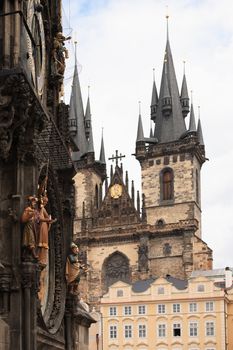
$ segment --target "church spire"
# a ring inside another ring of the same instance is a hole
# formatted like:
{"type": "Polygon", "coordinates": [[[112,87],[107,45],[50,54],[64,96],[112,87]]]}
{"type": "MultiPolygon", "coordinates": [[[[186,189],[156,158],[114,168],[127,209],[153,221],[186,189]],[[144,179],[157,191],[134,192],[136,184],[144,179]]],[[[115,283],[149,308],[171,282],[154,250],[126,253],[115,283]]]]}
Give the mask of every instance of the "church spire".
{"type": "Polygon", "coordinates": [[[162,76],[157,110],[156,123],[155,136],[158,140],[159,143],[174,141],[179,139],[182,134],[186,131],[186,128],[182,112],[182,108],[180,100],[180,96],[176,77],[170,45],[168,33],[168,23],[167,25],[167,39],[165,53],[162,76]]]}
{"type": "Polygon", "coordinates": [[[80,85],[77,66],[76,47],[76,42],[75,44],[75,63],[72,88],[70,103],[69,119],[71,136],[73,136],[74,143],[77,145],[78,151],[73,153],[72,157],[74,161],[79,160],[82,155],[86,153],[87,149],[87,142],[85,134],[84,119],[84,113],[83,104],[80,85]],[[70,127],[75,124],[75,127],[70,127]]]}
{"type": "Polygon", "coordinates": [[[190,119],[189,123],[189,127],[188,131],[191,132],[195,132],[197,131],[196,126],[195,117],[194,112],[193,103],[191,103],[190,119]]]}
{"type": "Polygon", "coordinates": [[[103,132],[103,128],[102,130],[101,145],[100,154],[99,161],[104,164],[106,164],[105,151],[104,145],[103,132]]]}

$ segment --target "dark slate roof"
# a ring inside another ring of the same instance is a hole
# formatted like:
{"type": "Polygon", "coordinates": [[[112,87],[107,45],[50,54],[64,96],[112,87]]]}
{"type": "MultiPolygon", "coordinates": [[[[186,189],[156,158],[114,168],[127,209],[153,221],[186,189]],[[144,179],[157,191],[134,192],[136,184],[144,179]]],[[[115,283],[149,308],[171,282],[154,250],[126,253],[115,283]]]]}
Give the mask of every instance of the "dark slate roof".
{"type": "Polygon", "coordinates": [[[185,74],[184,73],[183,78],[181,90],[181,99],[187,99],[189,98],[188,93],[186,78],[185,74]]]}
{"type": "Polygon", "coordinates": [[[195,118],[193,106],[193,103],[191,103],[190,119],[189,124],[189,130],[187,131],[191,132],[195,132],[197,131],[196,127],[195,118]]]}
{"type": "Polygon", "coordinates": [[[144,135],[142,123],[141,114],[139,114],[138,125],[137,137],[136,142],[144,141],[144,135]]]}
{"type": "Polygon", "coordinates": [[[100,155],[99,160],[101,163],[106,164],[106,160],[105,153],[104,142],[103,135],[102,133],[101,144],[100,155]]]}
{"type": "Polygon", "coordinates": [[[156,123],[155,136],[160,143],[168,142],[178,140],[182,134],[186,131],[186,127],[182,113],[182,109],[180,101],[179,91],[175,72],[171,50],[169,40],[167,39],[163,69],[160,90],[158,105],[157,114],[155,122],[156,123]],[[172,104],[172,108],[171,115],[165,118],[162,112],[162,101],[165,96],[165,94],[169,94],[171,96],[172,104]]]}
{"type": "Polygon", "coordinates": [[[158,101],[158,95],[156,86],[155,81],[154,79],[153,84],[152,91],[151,106],[156,105],[157,105],[158,101]]]}
{"type": "Polygon", "coordinates": [[[175,289],[182,290],[183,290],[187,288],[188,282],[187,280],[182,280],[169,275],[166,275],[166,279],[170,284],[171,282],[173,286],[177,288],[175,289]]]}
{"type": "Polygon", "coordinates": [[[198,122],[197,131],[198,138],[200,145],[204,146],[204,142],[202,130],[200,118],[199,118],[198,122]]]}
{"type": "Polygon", "coordinates": [[[133,292],[138,293],[146,291],[150,286],[156,279],[157,278],[149,278],[151,279],[136,281],[136,282],[132,284],[132,290],[133,292]]]}
{"type": "Polygon", "coordinates": [[[70,103],[70,109],[69,114],[70,120],[76,119],[77,130],[76,134],[73,138],[73,139],[79,150],[80,151],[72,153],[72,158],[74,161],[79,160],[82,155],[86,153],[87,149],[87,142],[85,134],[84,117],[84,113],[83,104],[80,85],[78,73],[77,64],[75,64],[75,65],[72,88],[70,103]]]}

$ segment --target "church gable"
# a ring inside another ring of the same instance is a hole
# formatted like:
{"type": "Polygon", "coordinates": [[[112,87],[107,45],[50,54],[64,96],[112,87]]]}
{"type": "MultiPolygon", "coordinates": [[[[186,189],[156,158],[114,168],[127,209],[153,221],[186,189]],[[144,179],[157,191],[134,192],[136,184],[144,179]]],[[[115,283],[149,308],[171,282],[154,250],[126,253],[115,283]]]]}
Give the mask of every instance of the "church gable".
{"type": "Polygon", "coordinates": [[[105,227],[119,225],[126,225],[138,223],[140,222],[140,218],[139,209],[140,208],[136,209],[134,203],[134,198],[131,198],[128,192],[128,186],[124,183],[123,178],[122,170],[116,165],[115,172],[111,178],[111,182],[106,192],[105,197],[102,202],[99,209],[96,210],[94,214],[94,227],[103,226],[105,227]]]}

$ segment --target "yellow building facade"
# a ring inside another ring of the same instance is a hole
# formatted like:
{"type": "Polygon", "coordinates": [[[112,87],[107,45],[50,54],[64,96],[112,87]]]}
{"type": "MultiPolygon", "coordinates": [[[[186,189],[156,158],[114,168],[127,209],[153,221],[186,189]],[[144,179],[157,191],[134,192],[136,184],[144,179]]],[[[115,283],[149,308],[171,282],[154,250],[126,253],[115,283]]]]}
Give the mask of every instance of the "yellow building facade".
{"type": "Polygon", "coordinates": [[[179,280],[168,275],[166,278],[161,278],[139,281],[131,285],[120,281],[117,282],[110,287],[108,293],[101,298],[101,308],[104,336],[102,340],[103,350],[204,350],[233,350],[233,339],[231,332],[233,321],[233,288],[226,288],[224,276],[215,276],[213,271],[196,277],[197,273],[187,281],[179,280]]]}

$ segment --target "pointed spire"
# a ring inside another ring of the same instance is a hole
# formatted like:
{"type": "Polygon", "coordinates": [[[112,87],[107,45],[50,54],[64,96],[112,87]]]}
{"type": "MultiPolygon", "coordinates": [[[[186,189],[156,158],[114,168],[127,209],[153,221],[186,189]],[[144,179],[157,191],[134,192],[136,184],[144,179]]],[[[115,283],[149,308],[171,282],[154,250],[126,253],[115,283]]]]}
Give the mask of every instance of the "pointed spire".
{"type": "Polygon", "coordinates": [[[94,153],[94,146],[93,137],[92,128],[90,128],[89,137],[87,151],[87,153],[94,153]]]}
{"type": "Polygon", "coordinates": [[[197,131],[196,126],[195,118],[194,114],[193,101],[191,103],[190,119],[189,123],[189,127],[188,131],[191,132],[195,132],[197,131]]]}
{"type": "Polygon", "coordinates": [[[135,193],[134,186],[134,182],[132,179],[131,192],[131,197],[134,204],[134,197],[135,193]]]}
{"type": "Polygon", "coordinates": [[[91,125],[91,114],[90,103],[89,88],[90,88],[88,85],[88,96],[86,108],[85,117],[85,130],[87,139],[89,138],[90,130],[92,126],[91,125]]]}
{"type": "Polygon", "coordinates": [[[73,160],[79,160],[82,155],[86,153],[87,149],[87,142],[85,134],[84,119],[84,115],[83,104],[80,85],[77,66],[76,46],[76,42],[75,45],[75,63],[72,88],[70,103],[69,119],[70,125],[75,121],[76,125],[76,131],[75,135],[73,132],[73,139],[79,150],[78,152],[74,152],[72,156],[73,156],[73,160]]]}
{"type": "Polygon", "coordinates": [[[171,114],[172,108],[172,101],[169,89],[168,83],[167,64],[167,59],[166,57],[167,53],[165,53],[164,68],[165,68],[164,71],[165,72],[164,77],[164,81],[162,93],[162,111],[163,115],[167,117],[168,116],[171,114]]]}
{"type": "Polygon", "coordinates": [[[197,134],[199,142],[200,145],[203,146],[204,146],[204,142],[202,130],[200,116],[200,106],[198,106],[199,113],[198,118],[197,134]]]}
{"type": "Polygon", "coordinates": [[[101,163],[106,164],[105,151],[104,144],[103,133],[103,129],[102,127],[102,131],[101,144],[100,155],[99,160],[101,163]]]}
{"type": "Polygon", "coordinates": [[[144,135],[142,123],[141,114],[141,103],[139,100],[139,115],[138,124],[137,137],[136,142],[144,141],[144,135]]]}
{"type": "Polygon", "coordinates": [[[180,98],[182,109],[183,116],[186,117],[189,112],[189,99],[187,85],[185,71],[185,61],[183,61],[184,65],[183,81],[182,82],[181,93],[180,98]]]}
{"type": "Polygon", "coordinates": [[[140,212],[140,199],[139,190],[137,190],[137,210],[139,214],[140,212]]]}
{"type": "Polygon", "coordinates": [[[158,140],[159,143],[174,141],[179,139],[182,134],[186,131],[186,127],[182,112],[182,108],[180,99],[180,95],[177,82],[173,61],[169,40],[168,31],[168,17],[167,19],[167,39],[165,52],[165,56],[161,81],[159,97],[158,106],[156,116],[156,123],[155,136],[158,140]]]}
{"type": "Polygon", "coordinates": [[[125,179],[126,189],[128,193],[128,181],[129,183],[128,175],[128,171],[126,171],[125,179]]]}
{"type": "Polygon", "coordinates": [[[150,105],[151,111],[151,118],[155,123],[157,109],[158,103],[158,95],[156,86],[155,81],[155,69],[153,69],[153,85],[152,90],[151,107],[150,105]]]}

